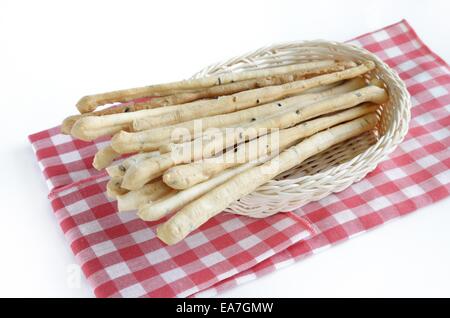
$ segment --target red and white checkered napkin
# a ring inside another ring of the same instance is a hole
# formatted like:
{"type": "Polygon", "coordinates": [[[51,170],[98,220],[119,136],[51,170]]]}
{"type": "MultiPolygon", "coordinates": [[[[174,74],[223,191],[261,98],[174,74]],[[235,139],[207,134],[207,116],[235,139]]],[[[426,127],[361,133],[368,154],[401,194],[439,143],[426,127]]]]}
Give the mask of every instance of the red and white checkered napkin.
{"type": "Polygon", "coordinates": [[[164,246],[155,236],[155,223],[141,221],[132,213],[117,213],[115,204],[104,195],[107,177],[91,168],[92,157],[97,149],[105,144],[105,139],[94,144],[76,140],[58,133],[57,127],[29,136],[51,192],[49,197],[58,220],[84,273],[98,297],[117,296],[207,296],[258,277],[390,220],[447,197],[450,193],[450,75],[449,66],[423,43],[405,20],[378,31],[358,37],[350,43],[363,46],[376,54],[397,71],[406,83],[411,94],[413,104],[411,126],[405,141],[367,177],[340,193],[331,195],[317,202],[311,203],[292,213],[280,214],[260,220],[223,213],[208,222],[184,241],[174,246],[164,246]],[[300,214],[306,222],[295,216],[300,214]]]}

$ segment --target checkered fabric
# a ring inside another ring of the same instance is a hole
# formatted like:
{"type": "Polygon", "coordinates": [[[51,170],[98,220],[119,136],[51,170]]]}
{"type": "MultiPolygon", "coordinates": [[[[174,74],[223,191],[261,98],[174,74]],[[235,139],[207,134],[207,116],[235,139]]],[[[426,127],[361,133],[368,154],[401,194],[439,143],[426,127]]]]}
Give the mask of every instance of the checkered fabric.
{"type": "Polygon", "coordinates": [[[376,54],[399,73],[411,93],[413,106],[410,130],[404,142],[367,177],[343,191],[307,205],[296,211],[259,220],[223,213],[208,222],[182,242],[174,246],[164,246],[154,235],[155,222],[143,222],[132,213],[117,213],[116,204],[105,196],[106,176],[91,168],[92,158],[97,149],[106,143],[106,139],[91,143],[79,141],[58,133],[58,127],[28,136],[51,192],[49,196],[58,221],[68,240],[75,256],[98,297],[140,297],[151,296],[188,297],[211,296],[225,289],[236,286],[283,267],[390,220],[447,197],[450,192],[450,78],[449,66],[423,43],[405,20],[385,28],[356,38],[351,43],[362,46],[376,54]]]}

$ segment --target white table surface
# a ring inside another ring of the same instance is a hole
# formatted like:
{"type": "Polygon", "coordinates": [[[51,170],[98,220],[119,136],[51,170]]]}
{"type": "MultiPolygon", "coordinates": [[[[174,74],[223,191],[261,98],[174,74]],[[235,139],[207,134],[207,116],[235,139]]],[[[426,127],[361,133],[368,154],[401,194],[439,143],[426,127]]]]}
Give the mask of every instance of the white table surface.
{"type": "MultiPolygon", "coordinates": [[[[72,2],[50,1],[0,1],[0,102],[3,113],[0,127],[2,180],[0,188],[2,218],[0,224],[0,296],[61,297],[92,297],[93,293],[84,277],[76,278],[79,273],[68,245],[53,215],[47,197],[47,189],[27,140],[28,134],[56,125],[67,115],[75,112],[74,104],[81,95],[184,78],[208,64],[270,43],[293,40],[322,38],[342,41],[379,28],[406,18],[426,43],[445,60],[450,61],[449,23],[450,1],[428,1],[426,6],[414,1],[291,1],[241,1],[150,1],[76,1],[72,2]]],[[[282,270],[224,293],[222,297],[399,296],[450,296],[450,199],[446,199],[282,270]]]]}

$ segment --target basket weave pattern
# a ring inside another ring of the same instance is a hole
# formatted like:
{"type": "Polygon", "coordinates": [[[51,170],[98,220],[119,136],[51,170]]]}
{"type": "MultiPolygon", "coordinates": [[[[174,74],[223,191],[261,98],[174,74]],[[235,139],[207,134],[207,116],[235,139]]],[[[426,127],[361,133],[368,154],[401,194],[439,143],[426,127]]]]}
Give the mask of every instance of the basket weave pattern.
{"type": "Polygon", "coordinates": [[[280,212],[293,210],[309,202],[318,200],[334,192],[342,191],[353,183],[360,180],[377,166],[403,139],[407,132],[410,118],[410,96],[403,82],[393,70],[373,54],[366,50],[352,45],[326,41],[306,41],[292,43],[273,45],[209,66],[193,76],[194,78],[229,72],[237,72],[329,59],[342,60],[348,60],[359,62],[370,60],[376,63],[376,69],[365,76],[369,79],[378,78],[385,82],[390,100],[379,109],[380,120],[376,130],[346,141],[308,159],[299,166],[280,175],[275,179],[263,185],[253,192],[230,205],[226,211],[233,213],[259,218],[268,216],[280,212]]]}

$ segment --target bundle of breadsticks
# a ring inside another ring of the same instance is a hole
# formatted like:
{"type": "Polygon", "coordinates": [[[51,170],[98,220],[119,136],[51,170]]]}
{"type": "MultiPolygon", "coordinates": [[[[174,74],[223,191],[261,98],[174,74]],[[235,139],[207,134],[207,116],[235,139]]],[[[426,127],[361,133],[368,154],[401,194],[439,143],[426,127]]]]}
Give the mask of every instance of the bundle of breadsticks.
{"type": "Polygon", "coordinates": [[[389,98],[381,80],[368,81],[366,74],[376,68],[372,61],[361,62],[324,60],[243,72],[227,73],[195,79],[117,91],[83,97],[77,105],[80,114],[65,118],[61,131],[88,142],[102,136],[112,136],[111,143],[96,154],[92,165],[97,169],[105,169],[111,178],[107,185],[107,194],[118,201],[118,211],[137,211],[137,215],[145,221],[155,221],[170,215],[157,229],[157,236],[167,244],[175,244],[231,204],[282,173],[300,164],[306,159],[334,145],[373,129],[378,121],[377,109],[389,98]]]}

